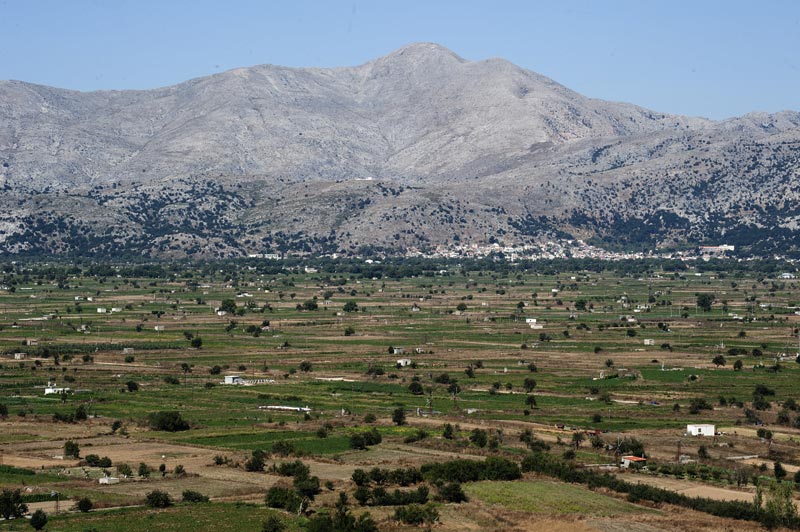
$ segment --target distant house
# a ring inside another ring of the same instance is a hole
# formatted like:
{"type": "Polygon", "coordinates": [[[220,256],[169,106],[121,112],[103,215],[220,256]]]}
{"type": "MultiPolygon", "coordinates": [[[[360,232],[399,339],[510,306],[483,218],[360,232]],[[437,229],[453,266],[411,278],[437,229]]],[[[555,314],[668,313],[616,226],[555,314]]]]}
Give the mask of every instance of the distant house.
{"type": "Polygon", "coordinates": [[[105,485],[117,484],[121,481],[118,477],[114,477],[106,476],[107,477],[103,477],[99,478],[99,484],[107,484],[105,485]]]}
{"type": "Polygon", "coordinates": [[[112,313],[115,313],[122,312],[122,307],[112,307],[111,310],[112,313]]]}
{"type": "Polygon", "coordinates": [[[26,353],[20,352],[18,353],[14,353],[14,360],[23,360],[27,357],[26,353]]]}
{"type": "Polygon", "coordinates": [[[26,339],[25,341],[25,345],[30,346],[37,346],[38,344],[38,340],[36,339],[26,339]]]}
{"type": "Polygon", "coordinates": [[[686,430],[686,434],[693,436],[714,436],[716,432],[715,431],[715,425],[711,424],[688,424],[686,430]]]}
{"type": "Polygon", "coordinates": [[[395,355],[401,355],[405,353],[405,351],[403,347],[392,347],[392,353],[395,355]]]}
{"type": "Polygon", "coordinates": [[[244,381],[241,376],[235,375],[225,375],[223,383],[225,384],[236,385],[240,384],[244,384],[244,381]]]}
{"type": "Polygon", "coordinates": [[[647,459],[643,457],[639,457],[631,455],[621,457],[620,467],[627,469],[637,469],[643,467],[647,465],[647,459]]]}
{"type": "Polygon", "coordinates": [[[135,353],[134,352],[134,348],[128,347],[124,348],[123,347],[122,353],[126,355],[135,353]]]}
{"type": "Polygon", "coordinates": [[[408,358],[401,358],[403,359],[398,359],[396,363],[398,367],[407,367],[412,365],[412,360],[408,358]]]}
{"type": "Polygon", "coordinates": [[[419,312],[421,309],[416,303],[412,305],[411,311],[414,312],[419,312]]]}
{"type": "Polygon", "coordinates": [[[46,386],[44,391],[44,395],[68,393],[70,392],[70,388],[66,387],[57,387],[55,382],[48,382],[47,386],[46,386]]]}
{"type": "Polygon", "coordinates": [[[782,273],[779,277],[782,279],[795,279],[795,274],[786,272],[788,273],[782,273]]]}
{"type": "Polygon", "coordinates": [[[155,327],[154,325],[154,330],[157,331],[164,331],[164,329],[165,329],[163,325],[156,325],[155,327]]]}
{"type": "Polygon", "coordinates": [[[655,344],[655,343],[654,339],[644,339],[644,341],[643,341],[645,346],[654,346],[655,344]]]}
{"type": "Polygon", "coordinates": [[[107,313],[107,309],[104,307],[99,307],[96,309],[99,314],[107,313]]]}

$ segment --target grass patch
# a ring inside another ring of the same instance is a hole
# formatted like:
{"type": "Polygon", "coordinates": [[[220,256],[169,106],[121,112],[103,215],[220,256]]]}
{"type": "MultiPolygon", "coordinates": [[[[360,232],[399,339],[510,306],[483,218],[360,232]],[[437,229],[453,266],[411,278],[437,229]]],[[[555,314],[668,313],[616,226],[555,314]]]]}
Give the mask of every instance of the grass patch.
{"type": "Polygon", "coordinates": [[[506,482],[485,481],[463,485],[464,489],[468,496],[480,499],[488,504],[498,504],[513,510],[544,514],[576,514],[609,517],[637,512],[650,511],[629,503],[568,484],[546,481],[506,482]]]}
{"type": "MultiPolygon", "coordinates": [[[[247,504],[210,503],[199,505],[181,505],[161,510],[154,510],[142,507],[67,515],[49,516],[48,530],[57,530],[61,532],[84,532],[88,530],[114,530],[120,532],[146,532],[156,530],[163,532],[237,532],[243,530],[260,530],[263,522],[271,511],[263,507],[247,504]]],[[[27,531],[32,530],[27,520],[16,520],[0,525],[0,530],[21,530],[27,531]]],[[[299,521],[280,515],[288,525],[287,531],[291,532],[300,530],[299,521]]]]}

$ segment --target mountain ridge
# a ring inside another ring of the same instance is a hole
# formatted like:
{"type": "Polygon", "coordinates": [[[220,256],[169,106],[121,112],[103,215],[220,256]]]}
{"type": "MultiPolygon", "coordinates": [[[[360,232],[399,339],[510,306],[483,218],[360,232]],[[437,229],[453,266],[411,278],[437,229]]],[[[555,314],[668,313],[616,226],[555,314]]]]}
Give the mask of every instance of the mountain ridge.
{"type": "Polygon", "coordinates": [[[236,69],[152,90],[78,92],[13,81],[0,82],[0,186],[6,193],[0,201],[0,253],[120,252],[158,256],[212,256],[287,251],[351,253],[365,247],[397,251],[470,241],[542,242],[553,238],[580,237],[608,246],[686,247],[741,233],[735,240],[746,249],[796,251],[797,216],[791,205],[797,195],[800,112],[754,113],[722,121],[660,113],[633,105],[587,98],[550,79],[497,58],[471,62],[434,43],[415,43],[355,67],[297,68],[263,65],[236,69]],[[184,206],[205,202],[208,208],[192,212],[184,206]],[[116,220],[110,229],[101,221],[116,220]]]}

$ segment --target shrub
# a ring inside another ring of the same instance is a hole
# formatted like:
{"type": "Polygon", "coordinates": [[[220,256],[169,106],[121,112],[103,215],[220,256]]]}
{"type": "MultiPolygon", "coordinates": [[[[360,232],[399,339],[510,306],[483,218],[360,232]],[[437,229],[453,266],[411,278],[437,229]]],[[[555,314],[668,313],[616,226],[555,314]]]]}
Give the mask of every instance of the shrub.
{"type": "Polygon", "coordinates": [[[271,450],[272,453],[282,456],[286,456],[296,453],[294,446],[291,442],[287,441],[278,441],[273,444],[271,450]]]}
{"type": "Polygon", "coordinates": [[[251,458],[247,460],[244,464],[246,471],[253,472],[259,472],[263,471],[264,465],[265,455],[264,451],[256,449],[252,453],[251,458]]]}
{"type": "Polygon", "coordinates": [[[79,445],[71,440],[67,440],[64,445],[64,453],[65,457],[70,457],[79,458],[80,452],[79,445]]]}
{"type": "Polygon", "coordinates": [[[295,513],[301,508],[302,500],[298,494],[293,490],[289,488],[280,486],[272,486],[267,492],[265,499],[265,503],[267,507],[274,508],[283,509],[291,513],[295,513]]]}
{"type": "Polygon", "coordinates": [[[433,506],[429,505],[412,504],[407,506],[403,506],[396,509],[393,518],[406,524],[417,525],[426,524],[431,525],[439,519],[439,513],[433,506]]]}
{"type": "Polygon", "coordinates": [[[444,502],[457,503],[466,502],[468,499],[462,488],[460,483],[456,482],[450,482],[452,483],[443,484],[439,489],[438,497],[444,502]]]}
{"type": "Polygon", "coordinates": [[[94,504],[88,497],[83,497],[76,502],[75,507],[78,511],[85,513],[93,509],[94,504]]]}
{"type": "Polygon", "coordinates": [[[469,441],[476,446],[481,448],[486,446],[488,442],[488,434],[486,430],[476,428],[471,431],[469,438],[469,441]]]}
{"type": "Polygon", "coordinates": [[[299,494],[304,496],[311,500],[313,500],[317,494],[321,493],[320,481],[318,477],[314,476],[310,477],[306,476],[295,476],[293,482],[294,488],[299,494]]]}
{"type": "Polygon", "coordinates": [[[278,516],[274,515],[269,515],[262,525],[262,532],[284,532],[286,526],[283,522],[278,516]]]}
{"type": "Polygon", "coordinates": [[[180,413],[176,411],[162,411],[151,413],[148,417],[148,423],[151,429],[160,431],[173,432],[184,431],[190,428],[189,424],[182,418],[180,413]]]}
{"type": "Polygon", "coordinates": [[[392,416],[392,420],[396,425],[400,426],[406,424],[406,419],[405,412],[403,407],[397,407],[393,412],[392,416]]]}
{"type": "Polygon", "coordinates": [[[36,530],[40,530],[44,528],[48,521],[46,513],[41,509],[37,509],[32,515],[30,521],[30,525],[36,530]]]}
{"type": "Polygon", "coordinates": [[[199,492],[191,490],[184,490],[182,494],[182,498],[183,502],[194,503],[203,503],[209,501],[209,497],[204,495],[199,492]]]}
{"type": "Polygon", "coordinates": [[[159,490],[154,490],[148,493],[147,492],[145,499],[146,505],[152,508],[166,508],[172,505],[173,503],[171,496],[166,492],[159,490]]]}
{"type": "Polygon", "coordinates": [[[310,468],[301,461],[296,459],[294,462],[284,462],[276,466],[273,466],[273,471],[283,476],[300,477],[308,477],[310,473],[310,468]]]}
{"type": "Polygon", "coordinates": [[[4,488],[0,494],[0,513],[4,519],[17,518],[21,517],[28,511],[28,507],[23,501],[21,493],[19,489],[13,490],[4,488]]]}

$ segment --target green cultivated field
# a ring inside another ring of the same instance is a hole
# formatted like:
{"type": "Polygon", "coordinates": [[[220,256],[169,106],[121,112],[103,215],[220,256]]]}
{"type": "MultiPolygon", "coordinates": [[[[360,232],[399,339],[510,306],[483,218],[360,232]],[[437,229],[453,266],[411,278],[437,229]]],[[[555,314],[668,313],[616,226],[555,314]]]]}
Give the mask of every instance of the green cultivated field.
{"type": "Polygon", "coordinates": [[[466,491],[469,496],[477,498],[490,505],[501,505],[511,510],[543,514],[577,514],[589,516],[608,517],[618,516],[634,512],[638,513],[653,511],[572,485],[546,481],[519,482],[485,481],[468,485],[466,491]]]}

